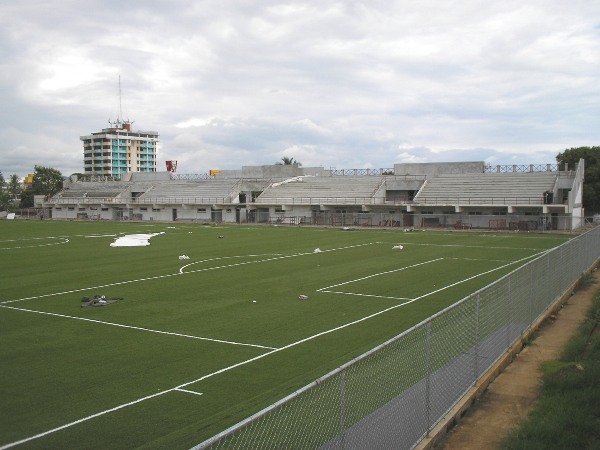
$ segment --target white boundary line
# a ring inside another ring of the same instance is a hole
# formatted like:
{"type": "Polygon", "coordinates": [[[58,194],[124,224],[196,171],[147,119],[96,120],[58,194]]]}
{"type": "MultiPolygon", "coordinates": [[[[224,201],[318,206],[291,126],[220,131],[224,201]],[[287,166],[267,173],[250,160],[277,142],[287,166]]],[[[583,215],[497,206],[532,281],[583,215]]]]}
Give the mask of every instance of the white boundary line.
{"type": "Polygon", "coordinates": [[[148,328],[109,322],[86,318],[61,314],[42,311],[32,310],[3,305],[0,305],[0,307],[13,310],[32,313],[64,318],[78,320],[122,328],[161,334],[194,339],[233,345],[254,347],[263,349],[272,350],[277,348],[267,346],[216,339],[197,336],[179,333],[163,331],[148,328]]]}
{"type": "Polygon", "coordinates": [[[66,244],[70,242],[68,238],[64,237],[48,237],[46,238],[39,238],[17,239],[0,241],[0,245],[6,242],[12,242],[33,240],[52,239],[62,239],[62,242],[57,242],[45,244],[29,245],[25,246],[5,247],[0,247],[0,250],[11,250],[16,249],[35,248],[49,246],[62,245],[66,244]]]}
{"type": "Polygon", "coordinates": [[[389,311],[406,305],[431,295],[472,279],[517,263],[530,259],[546,252],[546,250],[538,254],[532,255],[471,277],[415,298],[403,303],[395,305],[372,314],[329,330],[324,331],[287,345],[224,368],[191,381],[184,383],[173,388],[150,395],[83,418],[30,437],[4,445],[0,449],[3,450],[43,437],[103,415],[141,402],[180,389],[222,373],[258,360],[270,355],[290,348],[324,335],[329,334],[342,329],[385,313],[389,311]]]}

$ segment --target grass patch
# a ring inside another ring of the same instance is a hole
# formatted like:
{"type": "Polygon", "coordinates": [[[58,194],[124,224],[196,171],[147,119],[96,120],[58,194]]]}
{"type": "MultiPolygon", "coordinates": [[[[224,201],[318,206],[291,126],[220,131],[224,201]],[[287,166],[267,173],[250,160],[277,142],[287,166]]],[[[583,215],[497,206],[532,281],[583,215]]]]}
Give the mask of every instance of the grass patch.
{"type": "Polygon", "coordinates": [[[595,449],[600,448],[600,376],[600,333],[597,332],[600,319],[600,291],[597,292],[583,324],[577,334],[571,341],[559,360],[546,362],[543,367],[543,383],[539,402],[526,420],[503,441],[501,448],[507,450],[560,448],[595,449]]]}

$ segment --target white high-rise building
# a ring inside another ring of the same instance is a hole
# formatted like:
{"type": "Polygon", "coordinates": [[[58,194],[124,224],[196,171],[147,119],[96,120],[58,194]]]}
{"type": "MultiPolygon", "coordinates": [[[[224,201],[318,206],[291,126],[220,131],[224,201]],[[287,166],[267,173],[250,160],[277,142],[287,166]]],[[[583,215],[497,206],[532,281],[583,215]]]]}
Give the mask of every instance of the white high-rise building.
{"type": "Polygon", "coordinates": [[[89,135],[79,137],[83,141],[84,153],[84,173],[88,175],[117,176],[130,172],[157,172],[157,155],[158,133],[153,131],[132,131],[132,122],[118,120],[111,123],[111,127],[98,132],[93,132],[89,135]]]}

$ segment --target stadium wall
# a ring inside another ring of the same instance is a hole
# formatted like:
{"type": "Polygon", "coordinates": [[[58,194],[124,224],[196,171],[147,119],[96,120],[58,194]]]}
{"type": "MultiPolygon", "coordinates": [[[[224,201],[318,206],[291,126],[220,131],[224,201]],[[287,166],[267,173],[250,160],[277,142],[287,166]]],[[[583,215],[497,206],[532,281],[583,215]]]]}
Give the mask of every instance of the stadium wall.
{"type": "Polygon", "coordinates": [[[485,168],[485,164],[482,160],[478,162],[455,162],[433,163],[402,163],[394,165],[394,171],[395,175],[425,175],[429,177],[435,177],[440,175],[455,174],[478,173],[484,173],[485,168]]]}
{"type": "Polygon", "coordinates": [[[214,437],[197,445],[194,449],[302,448],[313,449],[413,448],[431,444],[433,433],[443,429],[442,420],[456,413],[460,402],[468,395],[483,388],[482,384],[491,370],[496,370],[500,362],[512,358],[511,352],[556,308],[569,297],[581,275],[596,265],[600,254],[600,226],[542,255],[403,333],[214,437]]]}

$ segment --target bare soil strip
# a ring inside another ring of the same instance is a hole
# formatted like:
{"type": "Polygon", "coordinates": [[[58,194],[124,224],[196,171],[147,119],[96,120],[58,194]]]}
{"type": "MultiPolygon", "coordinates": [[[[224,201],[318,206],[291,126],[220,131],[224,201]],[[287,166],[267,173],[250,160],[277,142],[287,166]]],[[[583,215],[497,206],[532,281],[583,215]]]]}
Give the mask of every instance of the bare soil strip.
{"type": "Polygon", "coordinates": [[[557,359],[570,338],[574,335],[583,320],[597,290],[599,278],[598,273],[593,273],[594,283],[576,292],[555,315],[550,317],[539,330],[534,340],[526,346],[493,382],[440,443],[435,448],[449,450],[495,449],[508,432],[516,427],[527,415],[539,397],[538,389],[541,382],[541,365],[544,361],[557,359]]]}

